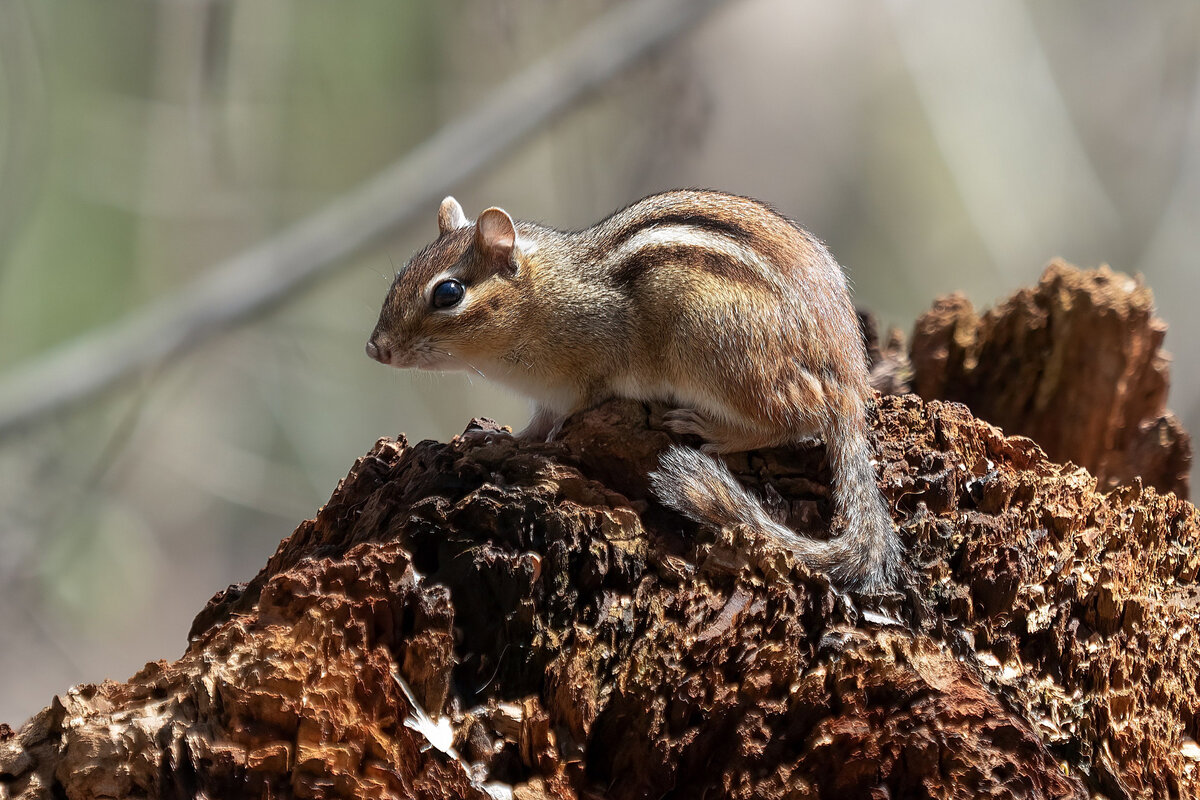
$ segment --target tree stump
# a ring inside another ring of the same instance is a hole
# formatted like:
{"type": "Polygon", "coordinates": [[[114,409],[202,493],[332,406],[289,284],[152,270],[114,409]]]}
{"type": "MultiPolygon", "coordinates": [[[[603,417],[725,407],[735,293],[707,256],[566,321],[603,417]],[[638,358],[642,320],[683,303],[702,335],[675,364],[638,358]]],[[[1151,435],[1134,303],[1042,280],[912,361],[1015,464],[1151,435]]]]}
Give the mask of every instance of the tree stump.
{"type": "Polygon", "coordinates": [[[913,389],[924,398],[965,402],[977,415],[1002,427],[1009,434],[1018,433],[1034,439],[1056,461],[1071,461],[1087,468],[1106,490],[1139,477],[1146,484],[1187,497],[1191,459],[1190,440],[1179,421],[1166,409],[1169,358],[1161,349],[1167,325],[1153,316],[1152,292],[1138,280],[1106,268],[1084,272],[1059,260],[1050,263],[1037,287],[1022,291],[980,316],[961,293],[940,299],[916,324],[912,348],[913,389]]]}
{"type": "MultiPolygon", "coordinates": [[[[129,681],[73,687],[18,731],[0,725],[0,797],[841,798],[966,797],[1195,797],[1200,790],[1197,605],[1200,519],[1192,505],[1128,473],[1149,447],[1130,399],[1154,395],[1166,369],[1155,351],[1122,363],[1121,411],[1093,415],[1082,395],[1060,414],[1107,421],[1103,441],[1125,444],[1100,454],[1104,484],[1083,468],[1052,462],[1032,439],[1006,435],[959,404],[902,395],[881,397],[873,424],[881,482],[907,549],[906,591],[878,602],[847,596],[747,530],[702,531],[654,502],[645,477],[670,439],[659,423],[662,409],[614,401],[572,418],[552,444],[520,443],[482,419],[449,443],[384,439],[356,463],[315,518],[300,524],[252,582],[221,591],[196,618],[182,658],[149,664],[129,681]]],[[[1026,323],[979,322],[970,337],[961,301],[937,306],[945,325],[918,327],[912,358],[917,385],[971,398],[1002,382],[987,365],[1020,370],[1067,347],[1062,340],[1115,312],[1106,305],[1073,303],[1035,336],[1026,323]],[[984,357],[1002,341],[1032,350],[984,357]]],[[[729,464],[796,531],[824,537],[832,514],[823,447],[815,445],[734,455],[729,464]]],[[[1069,373],[1076,360],[1051,357],[1056,371],[1012,398],[1052,383],[1062,391],[1094,376],[1069,373]]],[[[1160,449],[1177,480],[1187,437],[1178,431],[1160,449]]],[[[1052,280],[1118,282],[1111,273],[1080,273],[1055,265],[1052,280]]]]}

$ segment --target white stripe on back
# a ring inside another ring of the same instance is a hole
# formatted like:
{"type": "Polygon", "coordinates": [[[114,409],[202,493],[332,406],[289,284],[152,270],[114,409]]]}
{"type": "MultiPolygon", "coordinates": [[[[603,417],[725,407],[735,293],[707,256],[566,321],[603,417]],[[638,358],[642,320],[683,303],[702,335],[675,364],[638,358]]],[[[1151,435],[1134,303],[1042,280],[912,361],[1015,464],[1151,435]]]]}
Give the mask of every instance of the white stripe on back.
{"type": "Polygon", "coordinates": [[[722,233],[696,226],[676,224],[657,225],[653,224],[632,234],[609,253],[605,264],[606,270],[614,268],[643,249],[664,246],[677,246],[700,249],[722,255],[730,259],[751,266],[758,274],[772,281],[778,272],[758,251],[722,233]]]}

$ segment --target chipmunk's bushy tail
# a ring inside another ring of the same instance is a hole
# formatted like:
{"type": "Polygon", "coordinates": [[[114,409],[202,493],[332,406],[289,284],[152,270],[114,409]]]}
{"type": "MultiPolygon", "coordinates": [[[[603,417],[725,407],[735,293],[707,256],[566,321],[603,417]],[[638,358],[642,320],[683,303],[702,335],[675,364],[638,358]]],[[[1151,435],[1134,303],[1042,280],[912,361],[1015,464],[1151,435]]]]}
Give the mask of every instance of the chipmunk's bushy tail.
{"type": "Polygon", "coordinates": [[[831,437],[829,452],[835,480],[834,498],[847,526],[840,535],[824,541],[805,537],[774,521],[755,497],[742,487],[724,464],[692,448],[674,445],[661,455],[658,470],[650,476],[656,494],[665,504],[697,522],[718,530],[741,525],[757,531],[796,553],[809,567],[829,574],[839,586],[869,593],[885,592],[895,587],[899,578],[901,546],[884,501],[875,482],[867,441],[861,433],[831,437]]]}

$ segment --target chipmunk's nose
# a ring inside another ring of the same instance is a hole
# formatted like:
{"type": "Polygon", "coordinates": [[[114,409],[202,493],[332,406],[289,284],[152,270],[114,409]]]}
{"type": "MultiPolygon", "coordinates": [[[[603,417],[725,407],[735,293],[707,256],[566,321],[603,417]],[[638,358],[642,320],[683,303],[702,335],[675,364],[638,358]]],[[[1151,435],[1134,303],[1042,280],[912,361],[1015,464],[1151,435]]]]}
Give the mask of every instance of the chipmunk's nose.
{"type": "Polygon", "coordinates": [[[382,363],[387,364],[390,359],[390,353],[386,346],[380,347],[373,338],[368,340],[365,350],[367,355],[371,358],[382,363]]]}

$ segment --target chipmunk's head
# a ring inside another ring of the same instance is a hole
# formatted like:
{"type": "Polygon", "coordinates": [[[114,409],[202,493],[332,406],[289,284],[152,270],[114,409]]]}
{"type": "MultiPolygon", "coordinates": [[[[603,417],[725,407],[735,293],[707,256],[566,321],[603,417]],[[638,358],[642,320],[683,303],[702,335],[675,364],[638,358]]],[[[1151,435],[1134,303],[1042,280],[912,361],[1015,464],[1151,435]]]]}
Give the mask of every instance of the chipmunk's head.
{"type": "Polygon", "coordinates": [[[382,307],[379,320],[367,344],[366,354],[382,363],[397,367],[445,370],[473,368],[475,360],[492,362],[505,356],[519,312],[520,298],[519,282],[522,255],[514,220],[500,208],[488,208],[471,224],[454,197],[445,198],[438,212],[439,238],[412,257],[395,278],[382,307]]]}

